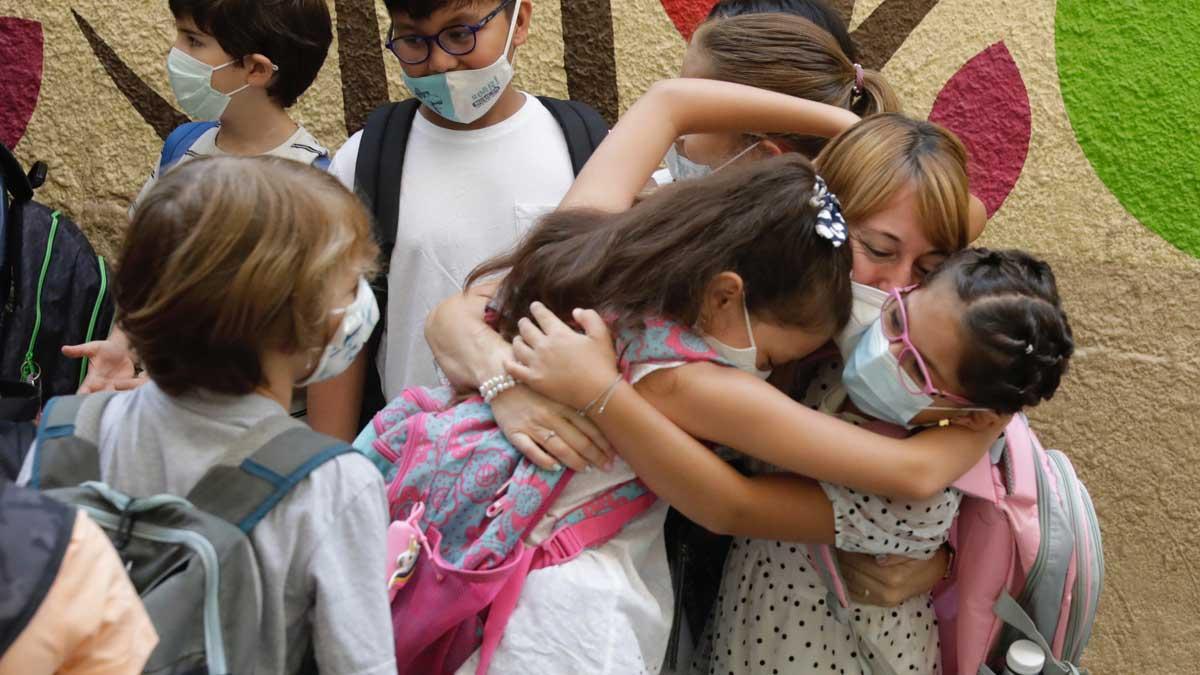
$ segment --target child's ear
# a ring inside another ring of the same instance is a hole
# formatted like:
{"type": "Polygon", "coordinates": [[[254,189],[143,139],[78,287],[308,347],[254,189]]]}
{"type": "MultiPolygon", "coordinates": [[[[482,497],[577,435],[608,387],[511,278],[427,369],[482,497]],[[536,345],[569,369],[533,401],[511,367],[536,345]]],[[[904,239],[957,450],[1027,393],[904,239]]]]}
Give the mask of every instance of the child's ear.
{"type": "Polygon", "coordinates": [[[780,143],[767,137],[759,141],[759,149],[762,154],[769,158],[776,157],[790,150],[780,143]]]}
{"type": "Polygon", "coordinates": [[[519,5],[516,11],[518,12],[517,25],[513,37],[512,46],[515,47],[525,44],[528,38],[533,10],[532,0],[519,0],[519,5]]]}
{"type": "Polygon", "coordinates": [[[255,87],[266,88],[271,84],[277,72],[276,67],[269,58],[261,54],[251,54],[243,59],[243,66],[247,73],[247,84],[255,87]]]}
{"type": "Polygon", "coordinates": [[[740,275],[732,271],[723,271],[715,276],[708,285],[706,300],[710,303],[713,310],[722,310],[731,305],[740,305],[744,291],[744,283],[740,275]]]}

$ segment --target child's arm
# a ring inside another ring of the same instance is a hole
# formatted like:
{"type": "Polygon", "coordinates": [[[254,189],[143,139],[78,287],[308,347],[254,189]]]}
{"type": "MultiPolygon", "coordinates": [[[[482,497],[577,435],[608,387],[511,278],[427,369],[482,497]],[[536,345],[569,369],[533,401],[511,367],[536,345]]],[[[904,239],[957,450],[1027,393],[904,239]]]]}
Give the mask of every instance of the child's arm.
{"type": "Polygon", "coordinates": [[[720,81],[699,79],[678,79],[657,82],[623,115],[604,142],[598,147],[558,208],[590,208],[621,212],[630,207],[672,144],[679,136],[690,133],[747,131],[793,133],[832,137],[859,121],[857,116],[843,109],[778,93],[720,81]]]}
{"type": "MultiPolygon", "coordinates": [[[[735,448],[796,473],[867,492],[899,498],[924,499],[936,494],[968,470],[995,440],[1003,427],[977,432],[959,428],[935,429],[901,441],[881,436],[802,406],[767,384],[747,374],[714,365],[699,363],[654,373],[643,379],[639,397],[625,384],[616,386],[611,404],[601,413],[594,409],[591,416],[610,441],[641,475],[640,464],[653,472],[663,467],[663,480],[681,480],[678,475],[700,465],[716,471],[723,468],[705,459],[712,453],[692,437],[698,437],[735,448]]],[[[507,364],[514,376],[552,398],[573,406],[585,406],[615,378],[615,358],[607,329],[595,312],[576,310],[576,319],[589,330],[585,336],[573,331],[537,302],[532,312],[546,330],[545,335],[529,320],[521,321],[521,339],[513,343],[518,363],[507,364]]]]}
{"type": "Polygon", "coordinates": [[[376,366],[370,362],[369,356],[364,349],[345,372],[331,379],[310,385],[307,390],[308,423],[314,430],[348,442],[353,441],[360,431],[358,427],[361,414],[363,391],[366,379],[367,368],[376,366]]]}

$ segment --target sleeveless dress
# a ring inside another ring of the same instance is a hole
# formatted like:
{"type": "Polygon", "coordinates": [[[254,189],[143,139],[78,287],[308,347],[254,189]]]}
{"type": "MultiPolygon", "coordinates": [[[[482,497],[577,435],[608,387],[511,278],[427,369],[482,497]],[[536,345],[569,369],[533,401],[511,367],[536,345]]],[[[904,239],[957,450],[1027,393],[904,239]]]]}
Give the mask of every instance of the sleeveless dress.
{"type": "MultiPolygon", "coordinates": [[[[846,610],[831,602],[822,580],[806,557],[806,547],[801,544],[757,539],[735,538],[728,556],[719,594],[692,662],[692,675],[766,673],[833,673],[858,675],[870,672],[861,665],[882,658],[898,673],[940,673],[939,640],[930,596],[914,597],[891,609],[854,603],[846,610]]],[[[835,514],[836,549],[873,554],[897,554],[926,560],[945,542],[961,496],[951,488],[931,500],[909,501],[881,497],[822,482],[835,514]]],[[[817,371],[802,402],[817,410],[839,409],[846,396],[840,382],[842,363],[837,358],[817,371]]],[[[847,412],[838,416],[859,426],[869,420],[847,412]]],[[[779,470],[758,461],[751,469],[757,473],[779,470]]]]}

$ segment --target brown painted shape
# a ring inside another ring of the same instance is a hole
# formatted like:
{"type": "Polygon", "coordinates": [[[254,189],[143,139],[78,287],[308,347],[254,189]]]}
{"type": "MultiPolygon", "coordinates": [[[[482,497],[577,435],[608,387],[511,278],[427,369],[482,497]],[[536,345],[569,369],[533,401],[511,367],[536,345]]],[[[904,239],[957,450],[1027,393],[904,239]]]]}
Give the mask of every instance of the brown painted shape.
{"type": "Polygon", "coordinates": [[[145,121],[152,126],[159,137],[165,140],[172,130],[189,121],[187,116],[177,110],[132,71],[107,43],[79,13],[72,9],[72,13],[79,28],[108,75],[120,91],[145,121]]]}
{"type": "Polygon", "coordinates": [[[338,49],[342,81],[343,103],[345,127],[348,134],[353,134],[364,126],[369,113],[389,100],[387,79],[383,53],[379,43],[380,30],[373,0],[335,0],[335,8],[338,38],[338,49]]]}
{"type": "Polygon", "coordinates": [[[610,0],[563,0],[562,5],[562,23],[565,48],[564,60],[569,96],[573,99],[585,102],[597,109],[610,124],[615,124],[619,112],[616,64],[611,4],[610,0]]]}
{"type": "Polygon", "coordinates": [[[939,0],[886,0],[852,32],[852,37],[859,50],[860,61],[864,67],[877,70],[882,69],[939,0]]]}

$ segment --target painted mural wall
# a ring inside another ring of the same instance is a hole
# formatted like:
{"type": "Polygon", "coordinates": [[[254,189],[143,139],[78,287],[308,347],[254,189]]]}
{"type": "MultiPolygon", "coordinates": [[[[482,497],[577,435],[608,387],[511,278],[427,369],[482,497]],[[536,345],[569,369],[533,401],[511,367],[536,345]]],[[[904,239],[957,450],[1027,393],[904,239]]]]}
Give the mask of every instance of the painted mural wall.
{"type": "MultiPolygon", "coordinates": [[[[1200,604],[1200,464],[1200,139],[1200,73],[1193,54],[1200,28],[1200,4],[1187,0],[857,0],[833,0],[849,20],[865,66],[882,68],[902,95],[910,113],[939,121],[958,132],[971,150],[973,188],[994,215],[983,243],[1028,248],[1053,262],[1081,347],[1060,395],[1031,415],[1044,440],[1069,452],[1097,503],[1108,557],[1107,587],[1087,664],[1098,673],[1191,673],[1200,657],[1196,628],[1200,604]]],[[[166,133],[184,119],[174,106],[163,65],[174,35],[166,0],[0,0],[0,137],[24,161],[47,160],[51,176],[40,197],[72,214],[107,255],[119,240],[129,202],[151,169],[166,133]]],[[[586,100],[612,120],[652,82],[676,72],[686,39],[713,0],[536,0],[531,43],[517,55],[518,84],[532,92],[586,100]]],[[[398,68],[380,48],[387,17],[373,0],[332,0],[338,38],[320,78],[295,109],[299,120],[330,147],[337,147],[381,101],[402,96],[398,68]]]]}

